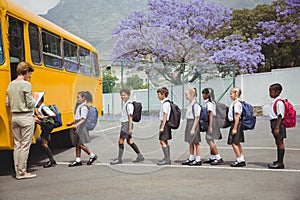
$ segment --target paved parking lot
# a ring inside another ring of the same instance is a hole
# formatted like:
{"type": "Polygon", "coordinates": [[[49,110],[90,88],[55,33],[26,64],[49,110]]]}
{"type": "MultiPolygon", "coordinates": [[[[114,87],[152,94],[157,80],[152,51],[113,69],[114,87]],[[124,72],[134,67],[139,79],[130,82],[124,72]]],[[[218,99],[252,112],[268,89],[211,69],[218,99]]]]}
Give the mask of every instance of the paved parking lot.
{"type": "MultiPolygon", "coordinates": [[[[135,155],[129,146],[125,144],[124,164],[110,167],[109,162],[117,156],[117,142],[119,131],[119,123],[115,121],[101,121],[96,130],[91,133],[93,139],[92,143],[88,144],[89,148],[99,155],[99,160],[92,166],[85,165],[74,168],[68,168],[67,164],[75,159],[75,148],[55,149],[55,159],[59,162],[56,167],[45,169],[41,166],[48,160],[44,156],[42,151],[38,145],[33,145],[30,158],[31,171],[37,174],[37,178],[30,180],[24,180],[18,181],[13,178],[10,163],[10,153],[1,153],[0,162],[0,199],[6,200],[23,199],[106,199],[193,199],[270,199],[300,200],[300,143],[299,126],[288,130],[288,137],[286,141],[286,155],[285,160],[286,170],[268,170],[266,165],[276,159],[276,149],[269,128],[269,121],[259,117],[255,131],[246,131],[246,141],[243,145],[247,166],[243,168],[230,168],[230,164],[235,158],[231,147],[226,144],[228,130],[223,130],[223,140],[217,142],[221,155],[225,161],[224,165],[214,167],[206,164],[198,167],[184,167],[180,163],[188,157],[188,145],[183,142],[184,122],[178,130],[174,131],[171,146],[172,165],[165,167],[156,166],[156,162],[163,157],[157,134],[158,120],[149,120],[134,124],[134,139],[147,159],[142,163],[134,164],[135,155]]],[[[209,157],[209,149],[202,133],[201,154],[203,160],[209,157]]],[[[83,163],[87,163],[88,155],[82,154],[83,163]]]]}

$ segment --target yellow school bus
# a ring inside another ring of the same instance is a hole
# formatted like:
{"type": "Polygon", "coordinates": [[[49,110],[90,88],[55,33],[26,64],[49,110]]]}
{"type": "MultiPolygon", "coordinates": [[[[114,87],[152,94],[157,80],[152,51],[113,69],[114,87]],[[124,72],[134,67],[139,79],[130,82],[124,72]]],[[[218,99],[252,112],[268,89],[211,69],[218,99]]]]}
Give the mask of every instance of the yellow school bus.
{"type": "MultiPolygon", "coordinates": [[[[35,70],[30,81],[32,85],[33,92],[45,92],[45,104],[56,104],[62,113],[63,126],[54,130],[54,132],[61,131],[69,128],[65,125],[73,120],[74,109],[76,102],[76,94],[80,91],[90,91],[93,95],[94,100],[93,103],[101,115],[102,107],[102,81],[100,69],[99,56],[96,50],[92,45],[85,41],[43,18],[36,15],[22,8],[9,0],[1,0],[0,3],[0,97],[0,149],[5,150],[9,150],[14,148],[13,141],[13,135],[11,130],[10,119],[11,114],[6,106],[5,101],[7,87],[10,82],[16,78],[16,66],[21,61],[25,61],[31,64],[35,70]]],[[[34,133],[33,143],[40,134],[40,132],[38,128],[34,133]]]]}

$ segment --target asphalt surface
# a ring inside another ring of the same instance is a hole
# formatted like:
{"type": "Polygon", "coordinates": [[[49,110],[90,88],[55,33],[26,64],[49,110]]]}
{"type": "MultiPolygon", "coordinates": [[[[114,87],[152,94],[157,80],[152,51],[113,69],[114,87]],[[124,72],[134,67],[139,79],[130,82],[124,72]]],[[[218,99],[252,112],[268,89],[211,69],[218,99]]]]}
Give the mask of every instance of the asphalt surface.
{"type": "MultiPolygon", "coordinates": [[[[163,155],[159,144],[157,131],[159,122],[155,120],[149,120],[134,124],[134,140],[141,150],[146,158],[145,162],[136,164],[132,163],[136,156],[128,145],[125,145],[125,151],[122,165],[113,166],[109,165],[110,161],[117,156],[117,141],[119,134],[119,121],[100,121],[95,131],[91,132],[92,142],[86,145],[100,157],[92,166],[86,166],[88,156],[82,152],[83,166],[70,168],[66,165],[75,159],[75,148],[54,148],[55,158],[58,163],[56,167],[45,169],[41,166],[48,161],[38,144],[32,146],[29,162],[30,171],[37,174],[37,178],[28,180],[16,180],[13,174],[11,152],[0,152],[0,200],[12,200],[16,199],[31,200],[39,199],[43,200],[64,199],[68,200],[95,199],[213,199],[269,199],[300,200],[300,126],[288,130],[288,137],[285,141],[286,147],[285,165],[287,169],[281,170],[268,170],[266,165],[276,159],[276,150],[273,138],[270,132],[268,119],[258,118],[255,131],[246,131],[246,141],[243,145],[247,166],[243,168],[230,168],[230,163],[235,160],[234,154],[231,147],[226,144],[228,130],[223,130],[223,140],[217,142],[220,153],[226,163],[219,166],[211,166],[207,164],[197,167],[182,166],[181,162],[188,158],[188,146],[184,141],[184,121],[179,130],[174,131],[172,141],[170,141],[172,162],[172,166],[160,167],[155,164],[163,155]]],[[[209,157],[209,149],[202,133],[201,154],[203,160],[209,157]]]]}

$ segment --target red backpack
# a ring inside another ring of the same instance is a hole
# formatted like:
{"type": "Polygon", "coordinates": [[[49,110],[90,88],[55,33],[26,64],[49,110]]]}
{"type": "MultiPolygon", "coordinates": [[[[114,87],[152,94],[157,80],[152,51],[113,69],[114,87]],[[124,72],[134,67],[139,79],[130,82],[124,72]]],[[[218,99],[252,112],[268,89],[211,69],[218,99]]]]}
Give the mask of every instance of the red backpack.
{"type": "Polygon", "coordinates": [[[291,103],[286,99],[279,99],[275,101],[273,108],[275,114],[277,115],[276,106],[278,101],[282,101],[284,104],[285,108],[283,122],[286,128],[291,128],[296,126],[296,111],[291,103]]]}

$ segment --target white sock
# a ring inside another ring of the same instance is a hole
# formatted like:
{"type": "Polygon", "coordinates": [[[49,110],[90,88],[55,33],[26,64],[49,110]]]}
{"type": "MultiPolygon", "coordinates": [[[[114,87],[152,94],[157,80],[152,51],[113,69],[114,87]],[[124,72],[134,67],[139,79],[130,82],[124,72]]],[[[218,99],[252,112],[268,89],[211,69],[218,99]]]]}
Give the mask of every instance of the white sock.
{"type": "Polygon", "coordinates": [[[189,158],[190,161],[193,161],[194,159],[194,155],[190,155],[189,158]]]}
{"type": "Polygon", "coordinates": [[[240,156],[242,157],[237,158],[237,161],[240,162],[245,162],[244,156],[240,156]]]}
{"type": "Polygon", "coordinates": [[[199,162],[201,161],[201,157],[200,156],[196,156],[196,161],[199,162]]]}
{"type": "Polygon", "coordinates": [[[216,156],[215,154],[215,159],[220,160],[221,158],[221,157],[218,153],[216,156]]]}
{"type": "Polygon", "coordinates": [[[92,152],[89,156],[91,157],[89,158],[94,158],[95,154],[93,153],[92,152]]]}
{"type": "Polygon", "coordinates": [[[81,162],[81,158],[80,157],[76,157],[76,162],[81,162]]]}
{"type": "Polygon", "coordinates": [[[215,158],[216,160],[215,155],[210,155],[210,159],[209,157],[210,160],[215,160],[215,158]]]}

